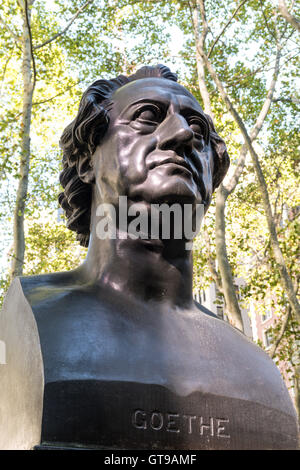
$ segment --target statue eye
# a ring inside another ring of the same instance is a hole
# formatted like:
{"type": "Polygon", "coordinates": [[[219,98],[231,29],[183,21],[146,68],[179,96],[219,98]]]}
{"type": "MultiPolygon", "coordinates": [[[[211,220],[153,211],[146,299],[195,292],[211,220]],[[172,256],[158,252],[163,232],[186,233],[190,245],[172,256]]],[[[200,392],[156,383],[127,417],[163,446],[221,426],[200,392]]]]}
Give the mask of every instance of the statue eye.
{"type": "Polygon", "coordinates": [[[156,124],[160,122],[161,120],[161,113],[159,109],[155,106],[146,106],[148,107],[144,107],[137,111],[137,112],[134,119],[139,121],[143,123],[152,124],[156,124]]]}
{"type": "Polygon", "coordinates": [[[191,118],[189,121],[189,125],[191,129],[192,129],[194,133],[196,138],[201,139],[203,138],[203,128],[202,124],[200,120],[196,118],[191,118]]]}

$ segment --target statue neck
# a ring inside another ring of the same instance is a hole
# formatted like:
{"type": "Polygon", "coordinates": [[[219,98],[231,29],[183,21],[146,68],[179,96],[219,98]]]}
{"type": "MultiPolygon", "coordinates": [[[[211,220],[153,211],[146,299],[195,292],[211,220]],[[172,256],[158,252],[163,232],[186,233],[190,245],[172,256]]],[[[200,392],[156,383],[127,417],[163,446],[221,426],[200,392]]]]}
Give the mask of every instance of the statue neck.
{"type": "Polygon", "coordinates": [[[179,240],[161,240],[123,239],[124,233],[117,233],[117,238],[100,240],[93,229],[91,236],[87,258],[81,268],[84,280],[123,293],[128,297],[142,301],[153,301],[180,307],[187,308],[192,302],[192,252],[185,249],[185,241],[179,240]]]}

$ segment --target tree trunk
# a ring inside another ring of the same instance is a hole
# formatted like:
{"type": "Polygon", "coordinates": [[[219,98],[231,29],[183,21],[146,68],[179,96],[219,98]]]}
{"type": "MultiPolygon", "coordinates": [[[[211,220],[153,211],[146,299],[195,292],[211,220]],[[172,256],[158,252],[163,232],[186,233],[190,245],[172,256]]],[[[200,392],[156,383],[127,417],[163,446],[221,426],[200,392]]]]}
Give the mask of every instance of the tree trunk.
{"type": "MultiPolygon", "coordinates": [[[[279,269],[281,277],[280,277],[282,286],[287,295],[292,309],[300,323],[300,306],[294,290],[291,278],[287,270],[284,258],[281,251],[277,235],[276,225],[274,219],[269,198],[268,190],[264,176],[260,165],[258,156],[252,144],[253,137],[248,134],[245,125],[232,103],[212,65],[208,59],[203,48],[199,50],[207,69],[215,83],[224,102],[228,110],[232,115],[238,126],[243,136],[245,143],[249,150],[258,180],[259,187],[261,194],[272,246],[274,257],[279,269]]],[[[204,11],[204,1],[202,0],[199,3],[204,11]]],[[[271,102],[273,96],[269,96],[269,101],[271,102]]]]}
{"type": "Polygon", "coordinates": [[[206,86],[205,77],[205,68],[203,59],[199,51],[200,49],[204,49],[206,36],[207,36],[208,28],[205,15],[205,11],[201,8],[202,26],[202,31],[200,34],[199,23],[199,11],[196,5],[192,6],[190,5],[192,21],[194,33],[195,42],[196,46],[196,61],[198,81],[199,88],[201,96],[203,100],[204,110],[213,120],[213,113],[211,105],[210,97],[206,86]]]}
{"type": "Polygon", "coordinates": [[[298,417],[299,425],[300,423],[300,389],[299,391],[300,385],[300,366],[296,366],[294,369],[294,377],[293,381],[294,389],[294,401],[296,410],[298,417]]]}
{"type": "Polygon", "coordinates": [[[30,165],[30,139],[31,117],[33,97],[36,80],[36,75],[35,62],[33,50],[41,48],[54,41],[65,34],[78,17],[94,0],[88,0],[84,5],[79,8],[75,14],[64,28],[53,36],[42,43],[37,45],[33,49],[31,30],[31,8],[35,0],[17,0],[20,9],[23,22],[23,33],[22,38],[16,38],[21,44],[22,54],[23,102],[21,128],[21,154],[19,170],[19,181],[16,198],[16,202],[14,214],[14,236],[11,272],[12,277],[22,275],[23,271],[25,248],[24,221],[26,202],[28,190],[28,181],[30,165]]]}
{"type": "Polygon", "coordinates": [[[216,251],[219,268],[222,280],[222,286],[226,304],[226,310],[230,320],[230,323],[241,331],[244,331],[241,313],[235,291],[231,267],[228,259],[226,247],[226,240],[225,236],[226,232],[225,227],[225,212],[226,194],[222,185],[217,192],[216,203],[216,251]]]}
{"type": "Polygon", "coordinates": [[[23,271],[25,248],[24,221],[24,217],[28,186],[28,180],[30,161],[30,134],[31,120],[32,100],[34,88],[34,81],[32,77],[31,59],[32,61],[31,40],[30,31],[28,27],[30,24],[30,11],[27,11],[26,4],[21,4],[23,20],[22,53],[23,53],[22,64],[23,92],[22,101],[23,101],[21,127],[21,153],[19,171],[19,180],[16,198],[16,202],[14,214],[14,231],[13,254],[11,273],[12,277],[22,275],[23,271]]]}
{"type": "MultiPolygon", "coordinates": [[[[231,268],[227,254],[225,234],[226,229],[225,222],[225,208],[226,200],[236,187],[243,171],[248,151],[248,147],[244,144],[241,149],[239,159],[234,172],[231,178],[227,183],[221,184],[217,192],[216,203],[216,250],[219,268],[221,273],[224,297],[229,310],[228,313],[234,325],[239,329],[239,324],[243,325],[242,320],[241,311],[236,296],[233,277],[231,273],[231,268]]],[[[258,116],[254,126],[250,133],[251,143],[255,140],[262,127],[264,121],[270,108],[279,72],[280,58],[281,54],[279,45],[277,45],[277,50],[275,66],[273,77],[264,103],[258,116]]]]}
{"type": "MultiPolygon", "coordinates": [[[[236,295],[233,276],[227,253],[226,244],[225,205],[228,197],[234,190],[238,182],[243,170],[248,149],[247,145],[244,144],[241,150],[239,160],[234,173],[231,179],[226,186],[222,184],[217,192],[216,205],[216,251],[218,263],[222,280],[222,290],[224,297],[228,316],[232,324],[243,331],[243,325],[241,312],[236,295]]],[[[213,116],[210,100],[207,88],[205,83],[204,70],[205,39],[207,34],[208,28],[205,11],[205,6],[204,1],[199,1],[198,4],[190,5],[196,48],[197,67],[200,92],[203,99],[206,112],[213,116]],[[201,15],[202,27],[202,31],[200,35],[199,20],[199,14],[201,15]]],[[[254,126],[250,134],[251,141],[255,140],[262,127],[265,118],[270,108],[279,72],[280,52],[280,47],[277,43],[277,53],[274,73],[267,96],[254,126]]]]}
{"type": "Polygon", "coordinates": [[[278,8],[281,15],[285,20],[293,26],[293,28],[294,28],[300,32],[300,22],[295,16],[291,15],[288,9],[284,0],[278,0],[278,8]]]}
{"type": "MultiPolygon", "coordinates": [[[[243,325],[241,313],[236,295],[232,273],[227,254],[226,246],[225,227],[225,205],[227,197],[225,191],[221,192],[221,187],[217,193],[216,208],[215,217],[216,215],[216,231],[216,254],[221,277],[222,288],[220,290],[224,297],[225,309],[231,324],[243,331],[243,325]]],[[[205,67],[202,53],[205,48],[205,40],[207,35],[208,29],[204,5],[203,1],[190,5],[192,22],[194,33],[196,49],[196,56],[198,80],[200,92],[204,105],[204,111],[213,118],[213,113],[210,99],[207,87],[205,81],[205,67]],[[200,15],[202,26],[200,33],[200,15]]]]}
{"type": "Polygon", "coordinates": [[[294,290],[291,278],[287,270],[284,258],[282,254],[278,240],[276,226],[272,212],[267,185],[260,165],[259,158],[252,144],[251,138],[248,133],[244,123],[232,103],[212,65],[203,52],[202,58],[203,57],[206,67],[215,83],[224,102],[228,110],[232,115],[238,126],[242,134],[250,153],[254,168],[257,176],[258,184],[261,195],[269,232],[275,262],[277,263],[280,274],[281,284],[289,300],[289,302],[295,315],[300,323],[300,306],[294,290]]]}

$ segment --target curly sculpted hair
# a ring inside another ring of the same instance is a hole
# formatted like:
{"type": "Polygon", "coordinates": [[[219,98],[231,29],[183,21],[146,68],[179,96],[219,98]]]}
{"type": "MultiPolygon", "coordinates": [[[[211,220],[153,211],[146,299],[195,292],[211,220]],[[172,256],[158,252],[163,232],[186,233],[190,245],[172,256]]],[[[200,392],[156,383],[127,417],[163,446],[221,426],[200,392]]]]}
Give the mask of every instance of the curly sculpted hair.
{"type": "MultiPolygon", "coordinates": [[[[60,175],[60,182],[64,190],[58,197],[60,204],[64,210],[67,218],[67,227],[77,233],[77,239],[82,246],[88,247],[90,232],[90,219],[92,188],[92,183],[84,181],[83,175],[90,166],[91,157],[104,136],[109,124],[109,110],[112,104],[111,96],[119,88],[130,82],[140,79],[152,77],[162,78],[177,82],[177,76],[167,67],[163,65],[156,66],[146,66],[141,68],[134,74],[127,77],[122,75],[109,80],[97,80],[85,91],[81,99],[77,116],[65,129],[60,140],[60,145],[63,151],[63,169],[60,175]]],[[[213,190],[221,183],[229,167],[229,159],[225,143],[216,132],[211,118],[206,114],[210,129],[210,142],[213,150],[214,160],[213,190]]]]}

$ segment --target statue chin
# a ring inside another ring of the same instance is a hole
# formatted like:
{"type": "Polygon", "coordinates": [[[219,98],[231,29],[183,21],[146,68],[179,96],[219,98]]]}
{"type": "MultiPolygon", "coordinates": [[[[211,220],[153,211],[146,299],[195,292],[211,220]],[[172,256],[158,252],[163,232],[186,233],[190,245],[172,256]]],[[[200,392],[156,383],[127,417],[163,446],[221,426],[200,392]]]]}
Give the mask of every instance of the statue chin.
{"type": "Polygon", "coordinates": [[[129,198],[140,201],[146,201],[151,204],[164,203],[176,203],[181,204],[185,203],[194,204],[202,204],[202,197],[194,181],[189,180],[184,177],[176,175],[166,178],[157,178],[153,175],[151,179],[155,179],[155,184],[149,184],[153,181],[147,181],[148,185],[142,185],[134,188],[129,194],[129,198]]]}

